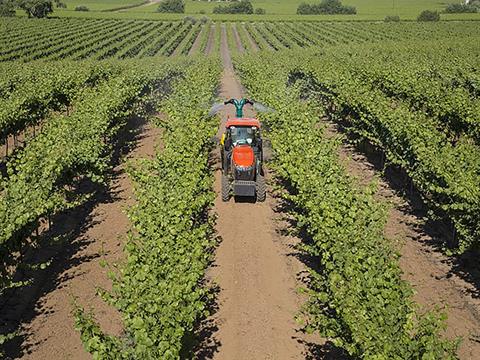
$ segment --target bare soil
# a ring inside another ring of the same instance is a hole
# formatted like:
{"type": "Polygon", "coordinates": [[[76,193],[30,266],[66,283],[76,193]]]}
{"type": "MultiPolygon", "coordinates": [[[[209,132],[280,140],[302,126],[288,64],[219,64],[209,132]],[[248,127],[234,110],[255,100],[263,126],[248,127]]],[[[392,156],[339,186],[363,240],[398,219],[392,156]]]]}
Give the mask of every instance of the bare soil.
{"type": "MultiPolygon", "coordinates": [[[[437,306],[448,315],[446,337],[450,338],[463,337],[459,352],[460,359],[479,359],[480,349],[480,274],[475,267],[460,263],[453,258],[445,256],[439,249],[439,244],[443,244],[448,236],[441,224],[433,224],[425,222],[425,211],[417,194],[408,185],[406,191],[399,172],[387,171],[382,175],[383,160],[379,154],[369,153],[367,157],[345,141],[339,150],[339,154],[349,173],[355,177],[359,186],[365,186],[373,180],[378,182],[377,198],[391,205],[385,232],[386,237],[394,242],[401,254],[400,265],[404,273],[404,277],[413,287],[416,292],[414,300],[429,310],[437,306]]],[[[338,127],[332,123],[326,122],[331,137],[339,134],[338,127]]]]}
{"type": "MultiPolygon", "coordinates": [[[[304,300],[295,290],[299,285],[296,279],[305,269],[297,257],[293,247],[299,240],[295,238],[281,235],[280,232],[284,225],[281,220],[281,215],[274,211],[278,204],[276,200],[268,196],[265,203],[254,203],[248,199],[240,200],[231,199],[228,203],[222,202],[220,195],[221,187],[221,168],[217,161],[215,176],[215,190],[217,194],[214,211],[218,216],[216,227],[221,243],[217,250],[215,264],[208,270],[208,279],[219,287],[216,313],[206,320],[211,332],[196,356],[201,359],[208,358],[233,360],[238,359],[304,359],[309,351],[305,344],[318,339],[314,337],[309,340],[299,332],[299,328],[294,319],[304,300]]],[[[233,97],[238,98],[243,97],[243,91],[233,71],[225,33],[222,33],[221,52],[225,68],[221,84],[221,97],[225,99],[233,97]]],[[[227,118],[235,115],[231,108],[227,108],[221,115],[222,120],[217,136],[221,136],[227,118]]],[[[213,155],[216,160],[220,158],[218,148],[213,155]]],[[[246,116],[254,116],[253,112],[246,110],[246,116]]]]}
{"type": "Polygon", "coordinates": [[[233,34],[236,44],[237,48],[240,53],[244,53],[245,51],[244,47],[242,43],[236,27],[236,24],[232,24],[232,30],[233,34]]]}
{"type": "Polygon", "coordinates": [[[205,53],[206,55],[210,55],[213,51],[214,50],[215,38],[216,26],[211,25],[210,34],[208,39],[206,48],[205,49],[205,53]]]}
{"type": "MultiPolygon", "coordinates": [[[[52,264],[47,270],[36,276],[34,286],[25,289],[15,297],[2,309],[1,323],[20,323],[20,335],[8,349],[7,355],[12,358],[33,359],[90,359],[91,355],[83,349],[79,333],[75,331],[73,317],[71,313],[73,297],[82,306],[93,309],[97,319],[106,333],[119,335],[123,331],[120,316],[115,309],[105,304],[96,294],[97,287],[111,289],[111,283],[106,274],[107,270],[99,265],[102,258],[109,263],[121,261],[123,257],[123,246],[130,224],[125,212],[133,203],[132,194],[132,185],[125,171],[125,162],[120,160],[118,165],[114,168],[111,181],[108,188],[99,194],[87,205],[56,218],[48,235],[53,238],[57,236],[61,241],[39,252],[38,257],[52,258],[52,264]]],[[[124,135],[122,153],[126,158],[148,157],[153,156],[159,130],[141,119],[135,118],[128,125],[128,130],[124,135]]]]}

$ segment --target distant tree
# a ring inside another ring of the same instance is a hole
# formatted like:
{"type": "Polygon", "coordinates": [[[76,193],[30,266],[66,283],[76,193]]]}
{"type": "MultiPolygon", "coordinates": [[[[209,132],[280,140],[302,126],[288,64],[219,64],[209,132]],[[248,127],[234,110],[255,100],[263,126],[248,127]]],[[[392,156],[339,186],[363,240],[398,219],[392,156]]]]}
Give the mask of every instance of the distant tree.
{"type": "Polygon", "coordinates": [[[221,5],[217,6],[213,9],[213,13],[222,14],[253,14],[254,12],[253,6],[250,1],[251,0],[241,0],[239,1],[234,1],[227,5],[221,5]]]}
{"type": "Polygon", "coordinates": [[[53,4],[51,0],[19,0],[18,6],[26,12],[29,18],[30,17],[42,18],[46,17],[53,12],[53,4]]]}
{"type": "Polygon", "coordinates": [[[322,2],[317,4],[313,4],[301,3],[297,8],[297,14],[304,15],[332,14],[356,14],[356,8],[352,6],[346,6],[342,4],[340,0],[322,0],[322,2]]]}
{"type": "Polygon", "coordinates": [[[88,7],[84,5],[79,5],[77,6],[76,6],[74,10],[77,11],[81,11],[86,12],[90,11],[88,7]]]}
{"type": "Polygon", "coordinates": [[[421,14],[417,17],[417,21],[424,22],[435,22],[440,21],[440,14],[436,11],[429,10],[425,10],[420,13],[421,14]]]}
{"type": "Polygon", "coordinates": [[[262,8],[256,8],[254,12],[256,13],[254,14],[260,15],[264,15],[266,14],[266,10],[262,8]]]}
{"type": "Polygon", "coordinates": [[[473,1],[467,4],[463,4],[453,3],[448,5],[445,10],[446,13],[475,13],[479,11],[480,11],[480,1],[473,1]]]}
{"type": "Polygon", "coordinates": [[[386,22],[398,22],[400,21],[400,17],[397,15],[388,15],[390,16],[386,16],[384,20],[386,22]]]}
{"type": "Polygon", "coordinates": [[[157,10],[157,12],[168,13],[184,13],[185,11],[185,4],[183,0],[163,0],[160,4],[157,10]]]}
{"type": "Polygon", "coordinates": [[[197,19],[195,17],[191,16],[187,16],[183,18],[183,22],[186,23],[190,22],[190,23],[194,25],[195,23],[196,25],[197,19]]]}
{"type": "Polygon", "coordinates": [[[10,17],[15,16],[15,12],[16,4],[13,0],[0,0],[0,17],[10,17]]]}
{"type": "Polygon", "coordinates": [[[304,2],[302,2],[297,8],[297,14],[302,15],[312,14],[313,12],[312,6],[311,5],[304,2]]]}

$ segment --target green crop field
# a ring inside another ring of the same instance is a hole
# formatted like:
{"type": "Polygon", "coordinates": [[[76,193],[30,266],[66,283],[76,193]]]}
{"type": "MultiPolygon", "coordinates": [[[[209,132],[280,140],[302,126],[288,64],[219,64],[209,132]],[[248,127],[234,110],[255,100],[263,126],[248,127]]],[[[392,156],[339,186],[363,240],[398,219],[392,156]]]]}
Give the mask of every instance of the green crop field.
{"type": "Polygon", "coordinates": [[[95,11],[103,11],[110,10],[123,7],[125,6],[138,5],[142,4],[144,2],[141,0],[104,0],[100,1],[92,0],[69,0],[64,3],[67,5],[67,9],[73,11],[78,6],[87,6],[90,10],[95,11]]]}
{"type": "Polygon", "coordinates": [[[446,3],[432,0],[346,0],[344,4],[357,6],[358,15],[296,16],[297,1],[252,0],[253,6],[266,9],[267,15],[212,15],[216,2],[186,0],[185,14],[156,14],[157,4],[146,4],[139,0],[66,0],[67,9],[56,9],[46,18],[28,17],[19,7],[0,18],[0,358],[111,359],[239,359],[328,358],[418,360],[475,359],[480,352],[480,266],[480,13],[441,15],[439,21],[416,21],[417,15],[424,9],[443,11],[446,3]],[[227,99],[248,98],[245,116],[260,120],[244,127],[247,138],[238,140],[243,119],[230,128],[226,124],[235,114],[227,99]],[[235,192],[248,186],[255,195],[244,199],[235,192]],[[384,22],[386,15],[399,15],[402,21],[384,22]],[[251,160],[247,165],[237,162],[242,155],[251,160]],[[87,6],[91,11],[74,11],[76,6],[87,6]]]}
{"type": "MultiPolygon", "coordinates": [[[[405,20],[414,20],[420,12],[427,9],[443,11],[447,2],[431,0],[355,0],[345,1],[345,5],[354,5],[357,9],[357,15],[342,15],[296,16],[296,10],[302,0],[252,0],[253,7],[266,9],[266,15],[259,16],[255,15],[245,16],[218,15],[212,14],[213,8],[221,3],[213,1],[186,0],[185,13],[191,15],[200,16],[204,14],[215,19],[236,20],[240,19],[244,20],[251,19],[260,20],[264,19],[271,20],[280,19],[289,20],[293,18],[323,20],[382,20],[388,15],[398,15],[405,20]]],[[[102,17],[154,19],[179,19],[182,15],[155,13],[159,3],[148,4],[148,1],[136,0],[66,0],[67,9],[57,9],[55,13],[59,16],[90,17],[102,17]],[[92,11],[82,12],[74,11],[75,7],[81,5],[85,5],[92,11]],[[130,5],[133,7],[123,10],[109,11],[130,5]]],[[[480,14],[470,14],[443,14],[442,17],[446,20],[473,19],[480,20],[480,14]]]]}
{"type": "MultiPolygon", "coordinates": [[[[444,9],[445,1],[429,0],[422,0],[418,1],[414,0],[350,0],[342,2],[346,5],[352,5],[356,7],[359,15],[366,16],[378,16],[390,14],[412,17],[417,15],[420,11],[426,9],[439,10],[444,9]]],[[[266,10],[267,14],[278,15],[292,15],[296,14],[297,6],[305,0],[252,0],[254,8],[260,7],[266,10]]],[[[212,2],[193,0],[186,1],[186,13],[198,13],[203,10],[210,14],[213,8],[220,3],[213,1],[212,2]]],[[[315,3],[315,1],[305,1],[308,3],[315,3]]],[[[155,9],[155,4],[150,7],[155,9]]]]}

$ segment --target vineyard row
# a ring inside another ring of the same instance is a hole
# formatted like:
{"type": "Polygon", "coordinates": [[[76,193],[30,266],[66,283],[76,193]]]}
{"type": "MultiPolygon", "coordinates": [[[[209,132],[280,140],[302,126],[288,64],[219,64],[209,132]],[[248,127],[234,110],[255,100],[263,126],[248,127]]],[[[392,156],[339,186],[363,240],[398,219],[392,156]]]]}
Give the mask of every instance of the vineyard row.
{"type": "Polygon", "coordinates": [[[57,19],[39,20],[9,19],[2,25],[3,31],[0,37],[0,62],[19,60],[26,62],[39,59],[51,60],[72,59],[76,60],[117,58],[119,59],[193,54],[206,49],[198,47],[192,48],[196,38],[208,33],[209,28],[215,30],[207,34],[214,43],[218,40],[221,27],[226,26],[228,36],[236,40],[229,43],[232,51],[263,49],[276,50],[348,43],[359,43],[394,40],[443,38],[450,35],[460,34],[460,30],[478,35],[479,31],[475,24],[466,23],[460,27],[450,23],[434,24],[395,24],[347,22],[330,23],[322,22],[273,22],[203,23],[186,20],[182,22],[168,22],[132,20],[57,19]]]}

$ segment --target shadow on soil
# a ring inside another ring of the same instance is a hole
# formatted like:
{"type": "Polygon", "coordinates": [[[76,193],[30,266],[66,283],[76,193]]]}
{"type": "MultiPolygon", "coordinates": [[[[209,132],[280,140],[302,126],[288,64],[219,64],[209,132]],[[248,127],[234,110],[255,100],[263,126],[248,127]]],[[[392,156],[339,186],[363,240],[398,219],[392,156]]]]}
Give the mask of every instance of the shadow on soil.
{"type": "MultiPolygon", "coordinates": [[[[216,339],[214,335],[219,329],[217,325],[216,320],[211,318],[211,316],[217,312],[219,308],[217,299],[220,291],[220,286],[214,286],[210,288],[211,300],[207,305],[207,309],[210,315],[210,317],[202,320],[196,328],[195,336],[193,340],[193,346],[189,346],[187,347],[193,350],[186,356],[182,357],[182,359],[189,359],[193,358],[198,359],[213,359],[221,345],[220,341],[216,339]]],[[[205,285],[207,288],[209,285],[205,285]]]]}
{"type": "MultiPolygon", "coordinates": [[[[405,172],[400,168],[386,164],[384,153],[370,144],[349,131],[348,124],[345,120],[328,118],[320,120],[336,133],[344,135],[344,145],[348,147],[353,145],[354,153],[363,155],[365,159],[359,160],[365,162],[374,169],[376,173],[381,173],[383,178],[391,189],[400,197],[407,201],[407,205],[401,210],[406,214],[414,216],[419,219],[427,218],[428,210],[419,193],[405,172]]],[[[427,250],[444,254],[446,247],[454,248],[457,244],[452,224],[442,221],[427,220],[423,225],[407,224],[415,228],[419,235],[414,241],[424,244],[427,250]]],[[[468,291],[467,295],[473,298],[480,298],[480,264],[478,260],[479,250],[467,250],[461,255],[446,256],[443,262],[450,267],[449,276],[457,276],[469,283],[474,287],[473,291],[468,291]]],[[[288,85],[292,85],[299,81],[304,82],[302,94],[307,98],[315,97],[315,88],[324,93],[331,92],[314,81],[306,74],[300,72],[291,74],[288,85]]]]}
{"type": "Polygon", "coordinates": [[[313,343],[299,339],[297,341],[304,346],[307,351],[305,355],[305,360],[316,360],[320,359],[325,360],[353,360],[349,357],[345,353],[343,349],[336,347],[331,341],[327,341],[325,344],[321,345],[313,343]]]}
{"type": "MultiPolygon", "coordinates": [[[[89,262],[101,256],[101,253],[87,256],[77,255],[94,241],[82,236],[92,227],[98,223],[92,220],[92,212],[97,205],[103,203],[112,203],[118,199],[119,190],[98,185],[87,181],[82,181],[75,192],[81,194],[93,194],[88,201],[77,207],[63,212],[51,218],[51,226],[40,234],[38,242],[39,246],[28,252],[25,258],[25,263],[31,265],[51,262],[50,266],[43,270],[37,267],[28,271],[16,271],[15,280],[19,281],[27,279],[31,281],[28,285],[5,293],[0,298],[0,333],[16,332],[18,335],[4,345],[6,359],[21,357],[25,354],[31,353],[33,348],[40,343],[26,345],[28,338],[28,334],[22,332],[24,325],[30,323],[37,315],[53,313],[53,309],[43,308],[41,298],[55,289],[64,287],[66,282],[70,279],[82,275],[78,270],[70,275],[62,275],[66,270],[75,268],[83,263],[89,262]]],[[[121,158],[133,150],[142,137],[141,130],[146,123],[146,119],[135,117],[128,119],[125,126],[120,132],[114,145],[112,160],[112,172],[108,174],[109,181],[119,177],[123,172],[115,167],[121,162],[121,158]]]]}
{"type": "MultiPolygon", "coordinates": [[[[286,226],[276,229],[280,236],[297,236],[301,241],[302,245],[308,245],[313,243],[313,240],[304,227],[299,226],[292,213],[302,213],[301,209],[296,208],[293,203],[282,198],[280,193],[276,192],[273,196],[276,200],[276,205],[274,208],[275,213],[279,214],[286,226]]],[[[310,360],[318,359],[337,360],[351,360],[352,358],[341,348],[336,346],[329,340],[322,344],[314,343],[298,337],[294,339],[305,347],[305,359],[310,360]]],[[[297,246],[290,245],[290,251],[287,256],[296,258],[305,265],[307,271],[302,271],[296,274],[297,280],[308,288],[312,287],[309,271],[314,271],[321,274],[322,270],[318,257],[309,254],[297,246]]],[[[280,187],[290,194],[294,194],[295,191],[288,182],[283,181],[275,177],[273,181],[280,185],[280,187]]],[[[303,333],[303,329],[298,331],[303,333]]]]}
{"type": "MultiPolygon", "coordinates": [[[[405,205],[400,208],[402,212],[418,219],[428,219],[428,208],[423,201],[419,191],[415,187],[406,173],[401,169],[395,166],[385,164],[385,158],[383,153],[365,141],[359,141],[349,134],[346,124],[332,122],[324,119],[328,125],[333,127],[335,131],[345,136],[344,146],[351,148],[355,154],[364,157],[358,161],[366,162],[376,173],[380,173],[385,181],[395,194],[406,201],[405,205]],[[356,140],[357,144],[352,146],[352,140],[356,140]]],[[[429,219],[424,222],[406,223],[417,232],[418,236],[412,240],[424,244],[427,252],[436,252],[444,254],[446,248],[453,248],[457,245],[452,225],[444,221],[429,219]]],[[[466,295],[476,298],[480,298],[480,264],[478,260],[479,253],[475,250],[468,250],[460,255],[445,256],[443,262],[450,267],[448,278],[455,275],[474,286],[474,290],[467,291],[466,295]]]]}

